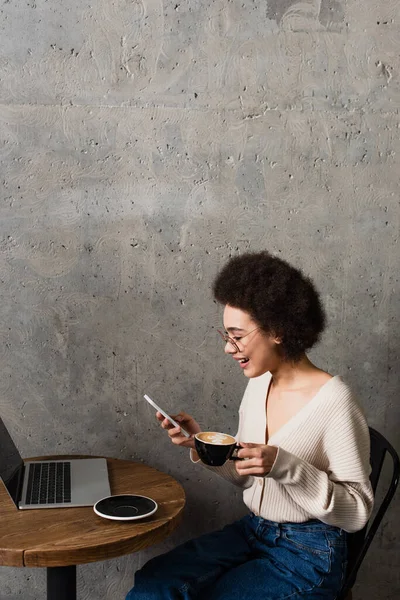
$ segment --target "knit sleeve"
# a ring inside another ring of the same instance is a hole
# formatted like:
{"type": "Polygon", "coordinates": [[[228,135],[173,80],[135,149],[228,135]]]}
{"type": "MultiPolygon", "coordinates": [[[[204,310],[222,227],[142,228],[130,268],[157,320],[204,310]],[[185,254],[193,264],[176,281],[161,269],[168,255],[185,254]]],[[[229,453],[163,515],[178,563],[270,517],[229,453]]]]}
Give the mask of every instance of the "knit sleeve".
{"type": "Polygon", "coordinates": [[[270,472],[267,476],[284,486],[286,491],[295,503],[317,519],[329,524],[340,527],[349,532],[359,531],[366,524],[372,511],[374,501],[372,488],[369,480],[370,468],[369,462],[370,442],[368,426],[358,405],[348,397],[348,394],[343,394],[335,400],[335,407],[329,416],[323,443],[323,453],[327,456],[329,467],[326,471],[322,470],[282,448],[278,449],[277,457],[270,472]]]}

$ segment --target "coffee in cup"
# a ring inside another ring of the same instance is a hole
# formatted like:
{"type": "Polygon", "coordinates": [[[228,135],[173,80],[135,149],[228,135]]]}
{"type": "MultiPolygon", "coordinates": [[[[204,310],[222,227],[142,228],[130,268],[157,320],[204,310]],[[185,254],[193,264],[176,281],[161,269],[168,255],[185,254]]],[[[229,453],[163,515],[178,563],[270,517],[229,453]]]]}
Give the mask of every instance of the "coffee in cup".
{"type": "Polygon", "coordinates": [[[232,456],[235,450],[239,449],[239,448],[234,437],[228,434],[217,432],[201,432],[195,435],[195,448],[202,462],[210,466],[221,466],[229,459],[235,460],[237,457],[232,456]]]}

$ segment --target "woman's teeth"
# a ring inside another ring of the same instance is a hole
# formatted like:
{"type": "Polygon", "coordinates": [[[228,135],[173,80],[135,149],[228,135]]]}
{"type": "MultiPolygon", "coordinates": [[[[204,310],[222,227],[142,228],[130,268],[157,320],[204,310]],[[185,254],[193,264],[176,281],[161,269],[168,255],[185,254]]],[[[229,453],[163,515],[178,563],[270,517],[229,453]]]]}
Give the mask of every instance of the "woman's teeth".
{"type": "Polygon", "coordinates": [[[247,358],[243,358],[242,360],[241,358],[239,362],[243,364],[244,363],[248,362],[250,360],[247,358]]]}

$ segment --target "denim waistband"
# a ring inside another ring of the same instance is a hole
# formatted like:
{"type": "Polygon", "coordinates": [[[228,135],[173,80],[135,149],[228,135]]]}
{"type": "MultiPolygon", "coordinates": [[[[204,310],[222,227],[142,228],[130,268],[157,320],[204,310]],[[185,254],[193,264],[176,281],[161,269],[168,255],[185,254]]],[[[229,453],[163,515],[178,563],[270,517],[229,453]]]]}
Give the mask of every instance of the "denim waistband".
{"type": "Polygon", "coordinates": [[[339,527],[327,524],[317,519],[314,519],[303,522],[285,522],[281,523],[268,520],[251,512],[250,511],[249,516],[254,519],[260,524],[284,531],[294,530],[311,531],[327,531],[325,530],[342,531],[339,527]]]}

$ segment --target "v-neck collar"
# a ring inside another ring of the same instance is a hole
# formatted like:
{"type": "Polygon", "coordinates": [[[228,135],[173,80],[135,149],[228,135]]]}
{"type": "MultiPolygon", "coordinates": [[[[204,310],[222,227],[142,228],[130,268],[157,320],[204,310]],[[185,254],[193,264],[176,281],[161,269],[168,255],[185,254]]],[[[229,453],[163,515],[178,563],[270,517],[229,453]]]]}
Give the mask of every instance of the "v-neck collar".
{"type": "MultiPolygon", "coordinates": [[[[341,376],[337,375],[331,378],[323,384],[309,402],[304,406],[271,436],[268,437],[268,444],[270,444],[272,439],[275,443],[277,437],[278,438],[284,434],[288,435],[302,421],[308,416],[323,395],[322,392],[326,392],[327,387],[331,385],[333,381],[338,379],[341,376]]],[[[268,426],[266,404],[264,404],[264,413],[265,425],[264,432],[267,431],[267,424],[268,426]]],[[[268,393],[272,382],[272,376],[270,373],[270,377],[267,383],[267,391],[268,393]]],[[[264,434],[265,439],[265,433],[264,434]]]]}

